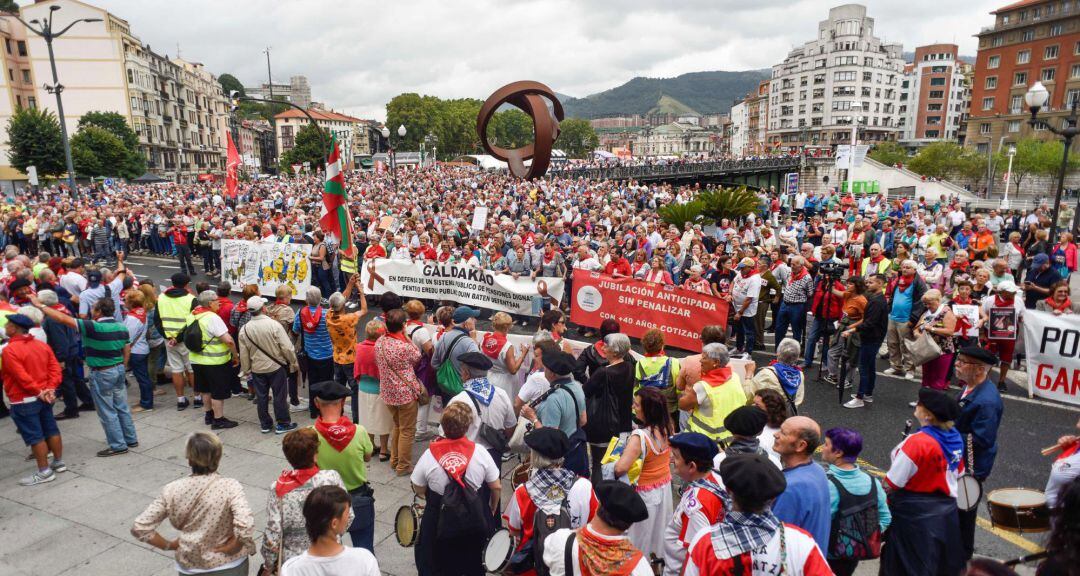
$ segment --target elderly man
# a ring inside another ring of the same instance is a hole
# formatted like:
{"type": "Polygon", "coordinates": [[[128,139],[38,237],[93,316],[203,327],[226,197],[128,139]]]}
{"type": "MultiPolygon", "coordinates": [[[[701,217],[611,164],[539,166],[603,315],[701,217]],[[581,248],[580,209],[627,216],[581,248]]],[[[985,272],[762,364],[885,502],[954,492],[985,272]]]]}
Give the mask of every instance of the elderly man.
{"type": "MultiPolygon", "coordinates": [[[[333,347],[327,325],[327,311],[321,306],[322,292],[317,286],[310,286],[305,293],[305,304],[294,317],[292,331],[299,336],[300,347],[308,357],[306,379],[309,384],[333,379],[333,347]]],[[[317,415],[314,404],[309,404],[309,414],[314,419],[317,415]]]]}
{"type": "MultiPolygon", "coordinates": [[[[42,324],[48,343],[62,369],[61,393],[64,403],[64,410],[55,416],[56,420],[78,418],[81,411],[93,410],[93,402],[91,394],[82,376],[82,362],[79,351],[79,333],[75,327],[51,319],[46,317],[42,324]]],[[[69,315],[67,308],[60,304],[56,292],[49,290],[43,290],[38,295],[38,299],[43,305],[69,315]]]]}
{"type": "Polygon", "coordinates": [[[1041,253],[1034,256],[1023,283],[1024,301],[1026,309],[1034,309],[1038,300],[1043,300],[1050,296],[1052,286],[1061,280],[1061,276],[1052,266],[1048,254],[1041,253]]]}
{"type": "Polygon", "coordinates": [[[507,441],[513,432],[517,421],[510,398],[504,390],[495,386],[488,380],[487,375],[493,364],[492,360],[481,352],[466,352],[457,357],[460,368],[463,391],[451,398],[448,403],[461,402],[468,406],[473,418],[466,436],[488,451],[496,465],[500,465],[507,441]]]}
{"type": "Polygon", "coordinates": [[[862,260],[861,267],[859,275],[865,278],[874,273],[885,274],[893,262],[885,256],[883,248],[880,244],[875,243],[870,246],[869,257],[862,260]]]}
{"type": "MultiPolygon", "coordinates": [[[[462,373],[461,355],[471,352],[479,352],[480,348],[473,336],[475,333],[476,319],[479,315],[479,311],[467,306],[459,306],[454,310],[452,318],[454,326],[439,339],[432,352],[431,365],[437,372],[443,363],[450,362],[458,374],[462,373]]],[[[441,387],[444,382],[440,382],[441,387]]]]}
{"type": "MultiPolygon", "coordinates": [[[[914,378],[914,368],[910,353],[904,341],[911,339],[911,326],[919,320],[925,310],[925,306],[922,302],[922,297],[929,287],[917,273],[917,264],[912,260],[906,260],[901,263],[900,274],[887,285],[886,296],[889,306],[886,339],[889,356],[890,367],[884,371],[885,374],[902,376],[909,380],[914,378]]],[[[868,294],[872,291],[868,282],[868,294]]]]}
{"type": "Polygon", "coordinates": [[[14,423],[25,444],[30,447],[38,470],[18,483],[24,487],[54,481],[57,473],[68,470],[62,459],[63,454],[62,439],[52,411],[52,404],[55,400],[55,391],[61,381],[61,369],[48,345],[30,335],[29,330],[35,325],[30,318],[22,314],[11,314],[6,317],[5,332],[9,342],[3,349],[0,369],[5,393],[12,403],[11,412],[14,423]],[[47,457],[51,450],[54,458],[50,464],[47,457]]]}
{"type": "Polygon", "coordinates": [[[830,508],[829,482],[823,469],[813,461],[813,453],[821,445],[822,437],[819,425],[812,419],[802,416],[795,416],[786,420],[775,434],[774,450],[780,455],[787,486],[772,507],[777,517],[809,532],[821,549],[828,549],[831,517],[830,508]]]}
{"type": "Polygon", "coordinates": [[[291,421],[287,402],[288,386],[288,374],[299,370],[293,343],[283,325],[265,313],[266,300],[259,295],[248,298],[247,305],[252,317],[239,332],[237,340],[240,354],[241,373],[251,373],[251,384],[254,389],[261,432],[283,434],[296,428],[297,424],[291,421]],[[271,419],[268,409],[268,400],[271,395],[273,400],[274,418],[271,419]]]}
{"type": "Polygon", "coordinates": [[[780,343],[777,349],[777,357],[774,363],[761,369],[744,387],[747,396],[752,397],[758,390],[769,388],[779,391],[787,399],[790,413],[794,415],[798,413],[796,407],[802,404],[805,392],[804,387],[804,374],[798,366],[800,359],[800,346],[798,341],[791,338],[785,338],[780,343]]]}
{"type": "Polygon", "coordinates": [[[732,287],[732,305],[735,311],[734,318],[736,325],[736,338],[737,354],[744,353],[748,354],[752,353],[755,347],[756,329],[756,320],[762,288],[765,283],[757,268],[757,264],[752,258],[743,258],[736,268],[737,274],[732,287]]]}
{"type": "Polygon", "coordinates": [[[790,325],[795,339],[801,341],[805,323],[807,303],[812,300],[814,292],[814,280],[807,268],[807,260],[800,256],[790,258],[791,275],[783,290],[782,298],[776,322],[775,339],[778,344],[784,338],[790,325]]]}
{"type": "Polygon", "coordinates": [[[728,365],[729,355],[727,347],[719,343],[710,343],[703,347],[701,358],[701,379],[683,391],[678,401],[679,409],[690,413],[687,424],[690,431],[704,434],[718,443],[732,435],[724,426],[724,419],[737,408],[746,404],[747,399],[739,375],[735,374],[728,365]]]}
{"type": "Polygon", "coordinates": [[[187,316],[185,330],[196,329],[196,323],[202,339],[202,350],[189,350],[190,360],[193,367],[195,392],[202,395],[204,403],[207,408],[203,421],[214,430],[237,427],[237,422],[225,418],[223,413],[224,401],[232,396],[231,386],[235,376],[234,368],[240,366],[235,341],[229,333],[227,326],[218,314],[221,303],[216,292],[207,289],[198,295],[198,306],[187,316]]]}

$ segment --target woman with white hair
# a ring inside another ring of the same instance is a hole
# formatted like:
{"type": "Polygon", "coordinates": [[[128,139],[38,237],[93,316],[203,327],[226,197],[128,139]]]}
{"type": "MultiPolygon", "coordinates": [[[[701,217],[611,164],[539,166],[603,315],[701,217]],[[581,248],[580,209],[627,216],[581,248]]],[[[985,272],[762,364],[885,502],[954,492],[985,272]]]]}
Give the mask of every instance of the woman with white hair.
{"type": "MultiPolygon", "coordinates": [[[[333,379],[334,370],[333,347],[327,325],[327,312],[321,305],[322,293],[318,287],[310,285],[305,294],[305,304],[295,316],[292,327],[293,333],[299,336],[298,357],[303,353],[307,360],[306,378],[309,386],[314,383],[333,379]]],[[[315,405],[312,401],[309,405],[309,414],[313,419],[317,416],[315,405]]]]}
{"type": "Polygon", "coordinates": [[[367,304],[361,285],[359,290],[361,307],[357,312],[345,313],[345,307],[353,291],[359,284],[359,274],[353,274],[348,280],[344,292],[335,292],[329,297],[328,302],[330,310],[327,316],[326,324],[333,347],[334,379],[338,382],[347,386],[355,392],[355,387],[353,377],[357,339],[357,326],[360,320],[367,312],[367,304]]]}
{"type": "Polygon", "coordinates": [[[630,357],[631,343],[627,335],[616,332],[603,337],[603,352],[607,363],[594,371],[582,388],[586,399],[587,422],[584,428],[587,441],[590,445],[592,478],[601,479],[600,461],[611,438],[632,430],[633,393],[634,389],[634,363],[630,357]]]}
{"type": "Polygon", "coordinates": [[[955,351],[955,343],[954,338],[957,320],[956,316],[944,300],[941,291],[933,288],[923,293],[922,300],[926,310],[912,330],[914,338],[919,338],[928,333],[941,349],[941,355],[922,365],[921,386],[942,390],[948,389],[948,373],[955,351]]]}
{"type": "Polygon", "coordinates": [[[801,355],[801,347],[798,341],[792,338],[784,338],[778,346],[776,362],[759,370],[745,387],[746,397],[752,397],[756,391],[768,388],[776,390],[782,393],[787,400],[792,415],[797,415],[796,407],[802,404],[805,392],[804,388],[805,376],[798,366],[801,355]]]}

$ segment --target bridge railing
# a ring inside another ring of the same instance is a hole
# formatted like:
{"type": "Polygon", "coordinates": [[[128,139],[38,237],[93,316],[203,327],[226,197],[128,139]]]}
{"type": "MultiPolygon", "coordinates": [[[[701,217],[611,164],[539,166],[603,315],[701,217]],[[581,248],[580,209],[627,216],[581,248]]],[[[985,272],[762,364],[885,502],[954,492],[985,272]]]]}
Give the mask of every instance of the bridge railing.
{"type": "Polygon", "coordinates": [[[799,169],[799,157],[782,157],[747,160],[722,160],[702,162],[631,166],[617,166],[601,168],[568,168],[548,171],[549,176],[564,178],[585,178],[597,180],[635,180],[686,177],[714,174],[751,172],[784,169],[799,169]]]}

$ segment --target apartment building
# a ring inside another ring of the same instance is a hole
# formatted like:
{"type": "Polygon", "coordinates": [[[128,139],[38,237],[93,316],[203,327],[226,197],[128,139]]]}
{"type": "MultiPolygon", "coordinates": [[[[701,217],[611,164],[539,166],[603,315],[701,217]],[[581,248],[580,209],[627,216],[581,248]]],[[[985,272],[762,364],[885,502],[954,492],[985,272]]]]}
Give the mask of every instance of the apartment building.
{"type": "MultiPolygon", "coordinates": [[[[314,107],[307,110],[318,126],[329,134],[333,134],[336,138],[343,158],[352,159],[355,154],[371,154],[367,132],[371,122],[329,110],[314,107]]],[[[302,128],[310,124],[308,117],[302,111],[291,108],[275,115],[275,134],[278,153],[282,155],[294,146],[296,136],[302,128]]]]}
{"type": "Polygon", "coordinates": [[[900,143],[913,150],[932,142],[943,140],[957,141],[962,128],[966,122],[971,93],[968,83],[970,65],[961,61],[956,44],[935,44],[916,48],[914,61],[906,66],[901,89],[899,108],[900,143]]]}
{"type": "MultiPolygon", "coordinates": [[[[16,110],[23,107],[37,108],[38,104],[34,71],[30,63],[26,28],[12,16],[0,13],[0,38],[3,42],[3,46],[0,50],[0,58],[4,72],[0,74],[0,93],[7,95],[0,98],[0,127],[5,127],[16,110]]],[[[6,196],[25,184],[26,176],[10,166],[7,159],[8,147],[8,139],[6,130],[0,130],[0,191],[6,196]]]]}

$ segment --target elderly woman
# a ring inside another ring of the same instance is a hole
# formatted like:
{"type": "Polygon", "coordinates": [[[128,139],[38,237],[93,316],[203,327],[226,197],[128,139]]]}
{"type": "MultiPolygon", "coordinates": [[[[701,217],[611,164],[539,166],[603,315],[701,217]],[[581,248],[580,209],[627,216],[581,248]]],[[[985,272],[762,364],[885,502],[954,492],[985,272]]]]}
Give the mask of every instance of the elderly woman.
{"type": "Polygon", "coordinates": [[[1050,295],[1048,298],[1038,301],[1035,309],[1042,312],[1049,312],[1055,315],[1073,315],[1080,314],[1080,302],[1074,303],[1071,299],[1071,292],[1070,285],[1068,280],[1062,280],[1052,285],[1050,291],[1050,295]]]}
{"type": "Polygon", "coordinates": [[[744,385],[744,391],[748,397],[752,397],[756,391],[767,388],[771,388],[779,391],[784,395],[791,407],[790,411],[793,416],[798,414],[796,407],[802,404],[805,392],[804,387],[804,374],[798,366],[801,349],[799,342],[791,338],[784,338],[778,346],[776,362],[759,370],[755,376],[749,382],[744,385]]]}
{"type": "Polygon", "coordinates": [[[359,291],[360,310],[347,314],[344,309],[353,291],[359,284],[359,274],[354,274],[349,277],[343,293],[336,292],[330,295],[328,302],[330,310],[327,316],[326,322],[333,348],[333,363],[334,379],[340,383],[354,389],[353,377],[357,339],[357,326],[360,320],[367,312],[367,305],[361,285],[359,291]]]}
{"type": "Polygon", "coordinates": [[[594,371],[582,388],[586,398],[587,421],[584,428],[586,439],[590,446],[592,478],[601,478],[600,463],[610,439],[632,430],[632,403],[634,384],[634,362],[629,357],[631,345],[628,335],[616,332],[605,335],[603,342],[603,353],[607,363],[594,371]]]}
{"type": "Polygon", "coordinates": [[[411,460],[412,448],[416,433],[416,421],[419,405],[418,400],[426,393],[415,373],[415,367],[420,360],[420,351],[405,335],[406,314],[401,308],[389,310],[385,315],[386,334],[379,338],[374,346],[376,363],[380,380],[380,398],[390,411],[392,419],[390,464],[399,476],[408,476],[412,468],[411,460]]]}
{"type": "Polygon", "coordinates": [[[675,384],[679,376],[681,365],[679,361],[667,355],[665,349],[665,340],[662,332],[657,329],[650,329],[640,339],[645,356],[636,362],[634,376],[636,384],[635,391],[645,386],[657,388],[667,400],[669,411],[676,422],[678,421],[677,392],[675,384]]]}
{"type": "Polygon", "coordinates": [[[492,316],[492,332],[485,335],[480,343],[480,351],[492,360],[492,368],[488,371],[487,378],[495,386],[505,391],[511,398],[515,397],[519,387],[517,375],[529,350],[528,345],[514,346],[507,338],[510,327],[514,324],[511,316],[504,312],[498,312],[492,316]]]}
{"type": "MultiPolygon", "coordinates": [[[[315,461],[319,446],[319,434],[312,428],[302,428],[288,433],[283,437],[282,450],[292,469],[284,471],[271,485],[267,500],[266,513],[267,524],[261,549],[265,574],[278,574],[278,567],[290,558],[301,555],[311,543],[305,528],[303,509],[305,500],[314,489],[320,486],[338,486],[344,490],[344,484],[339,473],[334,470],[320,470],[315,461]]],[[[352,522],[352,507],[348,505],[349,517],[346,526],[352,522]]]]}
{"type": "Polygon", "coordinates": [[[647,255],[645,250],[642,248],[635,251],[633,256],[633,260],[630,265],[631,274],[635,279],[642,280],[646,278],[650,271],[651,267],[648,261],[647,255]]]}
{"type": "Polygon", "coordinates": [[[234,336],[238,333],[241,328],[251,319],[252,315],[248,308],[247,302],[249,298],[260,294],[260,290],[257,284],[247,284],[242,287],[240,300],[231,308],[227,321],[234,336]]]}
{"type": "Polygon", "coordinates": [[[922,386],[942,390],[948,389],[948,373],[955,351],[955,343],[954,338],[956,327],[957,318],[944,300],[940,291],[935,289],[930,289],[923,294],[922,301],[926,310],[912,330],[914,338],[920,338],[925,334],[929,334],[941,349],[941,355],[922,365],[922,386]]]}
{"type": "Polygon", "coordinates": [[[670,273],[665,269],[663,259],[659,254],[652,256],[650,268],[642,277],[645,281],[665,285],[673,285],[674,283],[670,273]]]}
{"type": "MultiPolygon", "coordinates": [[[[322,293],[318,287],[310,285],[305,294],[305,305],[298,312],[293,320],[292,332],[299,337],[298,356],[302,350],[307,359],[306,378],[310,389],[310,384],[333,379],[334,370],[333,347],[327,325],[327,312],[321,305],[322,293]]],[[[309,403],[309,413],[312,418],[318,417],[313,403],[309,403]]]]}
{"type": "Polygon", "coordinates": [[[380,455],[379,460],[383,462],[390,460],[389,434],[393,425],[393,418],[387,406],[380,397],[380,379],[375,352],[375,343],[385,332],[385,325],[376,318],[365,324],[365,339],[356,345],[353,377],[354,381],[352,403],[353,421],[364,423],[366,429],[373,438],[373,445],[377,437],[380,455]]]}
{"type": "Polygon", "coordinates": [[[739,376],[734,373],[729,365],[730,355],[726,345],[714,342],[703,346],[701,358],[701,379],[684,390],[679,398],[678,407],[690,413],[687,422],[689,431],[702,433],[718,442],[731,436],[722,423],[729,413],[748,402],[739,376]]]}
{"type": "Polygon", "coordinates": [[[918,265],[918,272],[920,276],[929,288],[941,289],[943,285],[944,275],[944,265],[938,260],[935,252],[929,249],[924,255],[924,262],[918,265]]]}
{"type": "Polygon", "coordinates": [[[248,576],[248,556],[254,553],[253,531],[254,520],[241,484],[237,480],[220,476],[217,471],[222,454],[222,444],[215,434],[207,432],[195,432],[188,437],[185,454],[192,471],[191,475],[168,483],[143,513],[135,519],[131,532],[134,537],[159,549],[176,552],[175,561],[180,575],[196,573],[218,576],[248,576]],[[176,539],[167,540],[155,530],[167,518],[180,533],[176,539]]]}

